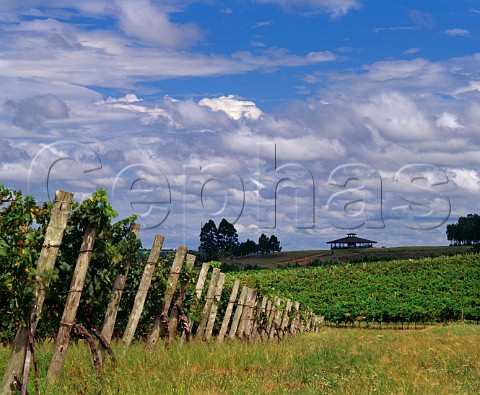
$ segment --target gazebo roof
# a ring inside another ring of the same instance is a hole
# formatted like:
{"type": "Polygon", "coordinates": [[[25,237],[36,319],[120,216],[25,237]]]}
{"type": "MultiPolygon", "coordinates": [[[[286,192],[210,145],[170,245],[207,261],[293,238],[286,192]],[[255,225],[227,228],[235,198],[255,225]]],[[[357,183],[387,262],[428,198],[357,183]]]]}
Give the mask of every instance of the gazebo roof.
{"type": "Polygon", "coordinates": [[[338,243],[336,244],[343,243],[347,244],[360,243],[378,243],[375,241],[357,237],[356,234],[352,233],[347,235],[347,237],[331,241],[328,241],[327,244],[338,243]]]}

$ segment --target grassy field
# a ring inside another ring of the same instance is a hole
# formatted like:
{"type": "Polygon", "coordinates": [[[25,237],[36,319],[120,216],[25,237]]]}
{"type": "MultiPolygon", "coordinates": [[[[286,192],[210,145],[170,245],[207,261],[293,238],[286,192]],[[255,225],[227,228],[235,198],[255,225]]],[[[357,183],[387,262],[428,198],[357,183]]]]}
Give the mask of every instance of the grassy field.
{"type": "Polygon", "coordinates": [[[354,249],[338,249],[333,251],[329,250],[316,250],[294,251],[282,252],[273,254],[259,255],[255,255],[241,258],[223,259],[221,260],[228,265],[234,265],[240,268],[256,267],[262,269],[270,269],[279,267],[296,265],[305,266],[310,264],[315,261],[318,262],[332,261],[343,262],[349,262],[373,260],[414,259],[446,255],[462,254],[472,249],[471,246],[417,246],[413,247],[370,248],[354,249]]]}
{"type": "MultiPolygon", "coordinates": [[[[38,346],[37,350],[40,367],[40,390],[42,394],[146,394],[381,394],[480,394],[480,325],[454,325],[429,327],[423,330],[397,331],[325,328],[321,333],[309,333],[277,343],[249,344],[238,342],[222,345],[202,343],[193,343],[182,347],[173,343],[167,350],[160,348],[152,352],[145,351],[142,343],[134,344],[125,357],[119,355],[119,365],[115,368],[107,361],[105,374],[101,382],[97,381],[88,349],[82,344],[70,348],[62,379],[54,385],[48,385],[45,376],[53,345],[49,343],[38,346]]],[[[3,347],[0,351],[0,370],[2,370],[9,351],[3,347]]],[[[29,393],[35,393],[32,385],[29,393]]]]}

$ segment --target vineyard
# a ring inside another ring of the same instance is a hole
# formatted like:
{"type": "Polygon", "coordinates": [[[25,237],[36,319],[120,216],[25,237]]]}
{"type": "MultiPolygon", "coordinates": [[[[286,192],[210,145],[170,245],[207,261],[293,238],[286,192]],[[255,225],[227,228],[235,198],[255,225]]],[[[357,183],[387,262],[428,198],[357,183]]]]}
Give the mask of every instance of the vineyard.
{"type": "Polygon", "coordinates": [[[119,352],[124,358],[135,338],[148,350],[154,350],[158,343],[201,341],[221,343],[227,340],[241,339],[258,345],[270,340],[281,341],[304,331],[318,332],[325,323],[337,327],[410,328],[438,322],[467,321],[480,323],[480,255],[472,254],[377,262],[342,263],[329,261],[303,267],[223,273],[220,262],[196,262],[196,256],[180,245],[175,252],[162,253],[164,236],[156,235],[151,249],[143,249],[135,216],[115,221],[117,214],[110,205],[105,190],[99,190],[82,202],[73,202],[71,193],[58,191],[54,202],[37,205],[33,197],[0,186],[1,207],[0,226],[0,336],[5,346],[13,341],[11,355],[7,362],[2,384],[2,393],[26,393],[32,362],[37,378],[38,366],[35,350],[38,339],[56,339],[46,376],[50,386],[60,379],[72,339],[84,339],[90,346],[97,378],[101,379],[107,353],[115,366],[119,352]]]}
{"type": "Polygon", "coordinates": [[[54,351],[50,361],[47,376],[50,384],[60,379],[71,343],[74,338],[83,339],[89,344],[98,380],[102,377],[105,358],[108,353],[115,366],[117,361],[110,342],[121,337],[122,353],[124,357],[136,337],[145,340],[145,349],[154,350],[158,342],[201,340],[221,342],[236,339],[259,342],[284,339],[302,332],[319,330],[323,320],[301,306],[299,302],[270,293],[266,294],[226,277],[219,267],[221,262],[204,262],[200,268],[195,268],[196,255],[188,254],[187,246],[179,246],[174,254],[161,254],[165,236],[157,234],[150,250],[143,251],[139,239],[140,226],[135,223],[135,217],[113,222],[117,214],[110,205],[105,190],[98,190],[91,198],[79,203],[73,202],[73,193],[56,191],[55,201],[38,207],[33,198],[0,186],[1,205],[0,220],[0,334],[4,343],[13,342],[2,383],[1,393],[27,393],[28,379],[32,364],[37,378],[38,366],[35,350],[38,339],[55,339],[54,351]]]}
{"type": "Polygon", "coordinates": [[[276,292],[289,296],[295,295],[295,298],[319,314],[324,315],[327,322],[334,325],[359,325],[380,327],[411,325],[460,320],[466,320],[478,323],[480,319],[480,255],[474,254],[459,255],[430,258],[348,264],[333,264],[314,267],[308,267],[236,272],[233,276],[265,292],[276,292]]]}

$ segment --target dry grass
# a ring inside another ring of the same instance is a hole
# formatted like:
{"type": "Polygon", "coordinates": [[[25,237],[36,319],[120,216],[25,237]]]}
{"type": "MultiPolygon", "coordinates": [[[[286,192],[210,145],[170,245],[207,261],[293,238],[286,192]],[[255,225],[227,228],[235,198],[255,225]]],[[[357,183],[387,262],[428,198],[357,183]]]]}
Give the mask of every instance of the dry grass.
{"type": "MultiPolygon", "coordinates": [[[[106,372],[100,384],[96,379],[88,349],[82,345],[71,347],[65,367],[63,378],[53,386],[48,385],[45,379],[48,361],[52,350],[52,344],[43,344],[37,348],[41,366],[40,379],[41,393],[48,394],[299,394],[480,394],[480,325],[452,325],[443,327],[430,327],[424,330],[408,331],[387,331],[354,329],[344,330],[329,328],[318,334],[306,334],[278,343],[274,342],[254,345],[237,342],[220,346],[215,344],[193,343],[183,347],[173,344],[166,350],[160,348],[153,352],[146,352],[140,342],[134,345],[125,358],[119,356],[119,366],[114,368],[107,362],[106,372]]],[[[8,350],[0,349],[0,370],[4,366],[8,350]]]]}

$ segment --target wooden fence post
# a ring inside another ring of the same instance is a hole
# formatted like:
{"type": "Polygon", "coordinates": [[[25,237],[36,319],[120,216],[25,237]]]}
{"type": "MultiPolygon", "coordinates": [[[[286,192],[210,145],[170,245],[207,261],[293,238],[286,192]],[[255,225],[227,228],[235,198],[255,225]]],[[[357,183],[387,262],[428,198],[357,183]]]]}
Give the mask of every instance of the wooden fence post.
{"type": "Polygon", "coordinates": [[[186,246],[178,246],[168,280],[168,285],[165,291],[164,298],[161,309],[156,315],[154,321],[152,331],[147,341],[146,345],[147,349],[154,349],[161,333],[166,327],[165,321],[166,322],[168,318],[168,312],[170,308],[181,271],[188,249],[186,246]]]}
{"type": "Polygon", "coordinates": [[[243,285],[240,295],[235,311],[234,317],[232,323],[229,333],[229,338],[234,340],[239,325],[245,302],[248,290],[248,287],[244,286],[243,285]]]}
{"type": "MultiPolygon", "coordinates": [[[[179,291],[170,315],[169,326],[168,325],[169,335],[169,339],[174,339],[177,333],[178,321],[179,313],[178,308],[183,308],[183,305],[188,285],[188,281],[182,281],[180,285],[179,291]]],[[[186,258],[185,269],[188,276],[193,268],[196,256],[191,254],[187,254],[186,258]]]]}
{"type": "Polygon", "coordinates": [[[288,328],[290,319],[290,313],[292,306],[292,301],[289,299],[287,299],[284,314],[280,325],[282,330],[284,331],[288,328]]]}
{"type": "MultiPolygon", "coordinates": [[[[57,190],[49,224],[46,231],[43,246],[38,260],[36,274],[35,297],[34,307],[36,308],[35,320],[31,323],[31,334],[33,335],[41,317],[46,291],[50,284],[51,276],[62,240],[67,223],[73,197],[73,193],[57,190]]],[[[28,332],[26,327],[22,325],[17,331],[13,344],[11,354],[7,363],[0,389],[0,394],[6,394],[13,393],[11,386],[15,375],[19,378],[23,376],[23,382],[29,369],[22,373],[25,363],[28,348],[28,332]]]]}
{"type": "Polygon", "coordinates": [[[275,296],[273,301],[271,300],[268,301],[267,304],[268,319],[267,334],[267,339],[269,339],[269,337],[273,323],[274,318],[275,314],[276,307],[276,299],[277,297],[275,296]]]}
{"type": "MultiPolygon", "coordinates": [[[[107,307],[102,330],[102,334],[106,341],[110,343],[115,325],[117,315],[123,291],[125,287],[130,265],[133,263],[131,262],[123,262],[123,266],[119,271],[116,276],[113,283],[109,303],[107,307]]],[[[98,346],[100,362],[103,364],[107,350],[101,341],[98,346]]],[[[140,228],[140,224],[132,224],[131,229],[137,239],[138,239],[140,228]]]]}
{"type": "Polygon", "coordinates": [[[205,330],[209,316],[211,308],[215,294],[216,287],[220,274],[220,268],[214,268],[211,277],[208,291],[207,292],[206,300],[199,325],[197,329],[196,336],[196,340],[202,340],[205,330]]]}
{"type": "Polygon", "coordinates": [[[210,311],[205,333],[205,340],[209,340],[211,337],[218,309],[218,304],[220,301],[225,280],[226,276],[225,273],[220,273],[217,283],[214,296],[213,302],[210,311]]]}
{"type": "Polygon", "coordinates": [[[208,272],[210,265],[208,262],[207,263],[203,263],[202,266],[198,279],[195,290],[196,290],[196,295],[198,299],[200,299],[202,295],[205,282],[208,272]]]}
{"type": "Polygon", "coordinates": [[[270,329],[269,335],[269,339],[272,340],[274,337],[276,333],[275,326],[278,327],[280,326],[280,323],[282,311],[280,307],[281,303],[281,299],[277,296],[275,296],[274,299],[274,306],[272,309],[273,318],[272,321],[272,325],[270,329]]]}
{"type": "Polygon", "coordinates": [[[254,313],[255,315],[255,319],[252,326],[251,338],[254,340],[259,337],[263,338],[263,334],[262,337],[259,333],[266,330],[266,322],[261,322],[258,320],[264,319],[267,305],[267,298],[264,296],[258,298],[256,309],[254,313]]]}
{"type": "Polygon", "coordinates": [[[85,227],[83,239],[77,260],[68,295],[55,344],[54,351],[47,374],[48,381],[52,382],[60,377],[63,367],[71,337],[71,332],[76,316],[85,280],[94,245],[97,231],[95,225],[90,224],[85,227]]]}
{"type": "Polygon", "coordinates": [[[253,316],[254,307],[256,300],[257,290],[249,288],[246,299],[237,335],[241,339],[245,337],[249,339],[251,333],[253,316]]]}
{"type": "Polygon", "coordinates": [[[229,300],[227,306],[226,310],[220,331],[218,335],[217,340],[219,343],[223,342],[225,336],[227,332],[230,321],[231,316],[236,299],[238,294],[240,282],[239,280],[235,280],[229,300]]]}
{"type": "Polygon", "coordinates": [[[298,332],[298,327],[300,319],[300,303],[297,301],[295,301],[294,304],[294,309],[296,312],[295,316],[293,319],[292,326],[291,324],[293,334],[297,334],[298,332]]]}
{"type": "Polygon", "coordinates": [[[155,237],[142,277],[138,290],[136,294],[133,307],[122,340],[124,351],[128,350],[132,341],[141,315],[147,295],[151,282],[152,276],[162,248],[164,240],[164,236],[157,234],[155,237]]]}

